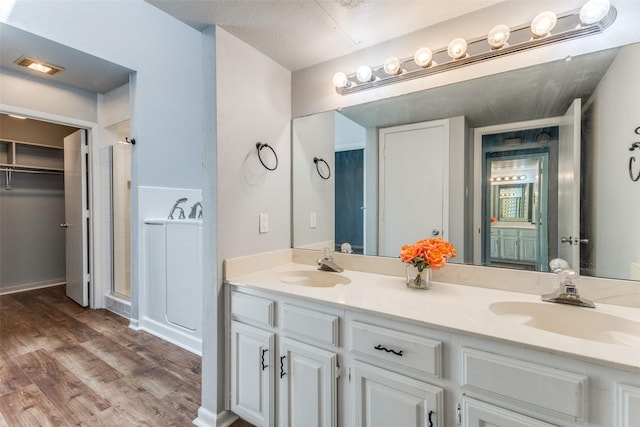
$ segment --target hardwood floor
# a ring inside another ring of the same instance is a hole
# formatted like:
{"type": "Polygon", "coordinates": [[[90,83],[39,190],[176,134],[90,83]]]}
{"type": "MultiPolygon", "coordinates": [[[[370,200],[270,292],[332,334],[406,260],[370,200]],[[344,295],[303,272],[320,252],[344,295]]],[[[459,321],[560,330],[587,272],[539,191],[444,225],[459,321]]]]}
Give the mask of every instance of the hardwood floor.
{"type": "Polygon", "coordinates": [[[106,310],[83,309],[65,296],[64,286],[0,296],[0,427],[74,426],[191,426],[200,405],[201,363],[200,357],[144,332],[129,330],[127,320],[106,310]]]}

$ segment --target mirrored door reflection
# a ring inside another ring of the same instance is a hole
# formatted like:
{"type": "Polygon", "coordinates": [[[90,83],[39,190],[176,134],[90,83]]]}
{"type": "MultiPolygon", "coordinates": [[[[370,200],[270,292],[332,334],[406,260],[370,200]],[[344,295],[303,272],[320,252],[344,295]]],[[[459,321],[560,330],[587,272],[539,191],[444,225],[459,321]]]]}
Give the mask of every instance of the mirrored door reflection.
{"type": "Polygon", "coordinates": [[[486,135],[487,139],[483,143],[485,154],[486,177],[484,184],[486,223],[488,239],[484,243],[485,254],[484,265],[542,271],[548,271],[548,261],[555,250],[550,243],[554,241],[552,235],[557,233],[557,226],[553,212],[558,201],[550,197],[550,187],[557,186],[557,167],[553,170],[549,164],[557,165],[557,160],[550,158],[558,154],[547,145],[548,138],[541,147],[539,137],[530,142],[524,133],[517,136],[511,134],[486,135]]]}

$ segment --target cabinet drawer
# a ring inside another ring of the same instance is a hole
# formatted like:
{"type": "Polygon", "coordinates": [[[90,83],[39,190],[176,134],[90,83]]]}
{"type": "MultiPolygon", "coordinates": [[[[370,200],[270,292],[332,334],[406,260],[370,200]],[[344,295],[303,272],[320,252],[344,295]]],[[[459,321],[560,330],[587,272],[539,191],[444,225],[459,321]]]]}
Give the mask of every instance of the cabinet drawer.
{"type": "Polygon", "coordinates": [[[574,422],[586,420],[587,384],[588,380],[586,376],[503,356],[468,348],[462,348],[462,363],[461,386],[472,394],[484,396],[497,404],[535,415],[545,414],[549,416],[574,422]]]}
{"type": "Polygon", "coordinates": [[[234,319],[245,321],[271,327],[275,326],[275,302],[271,300],[255,296],[233,291],[231,294],[231,313],[234,319]]]}
{"type": "Polygon", "coordinates": [[[350,323],[351,335],[351,340],[349,344],[349,351],[374,359],[385,362],[385,366],[389,366],[388,362],[429,376],[441,377],[441,364],[442,342],[386,328],[354,321],[350,323]]]}
{"type": "Polygon", "coordinates": [[[328,344],[332,346],[338,346],[339,342],[338,334],[339,321],[339,317],[334,315],[324,313],[284,303],[283,308],[282,319],[283,331],[288,334],[307,338],[322,344],[328,344]]]}

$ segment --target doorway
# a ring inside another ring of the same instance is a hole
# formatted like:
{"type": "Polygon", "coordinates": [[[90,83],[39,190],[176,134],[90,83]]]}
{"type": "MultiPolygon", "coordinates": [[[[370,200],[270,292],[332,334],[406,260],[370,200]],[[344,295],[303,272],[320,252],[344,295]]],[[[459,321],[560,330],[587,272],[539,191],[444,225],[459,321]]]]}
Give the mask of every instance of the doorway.
{"type": "MultiPolygon", "coordinates": [[[[55,209],[46,209],[41,205],[25,210],[23,217],[36,215],[53,235],[58,237],[58,244],[55,249],[47,250],[46,254],[38,258],[40,263],[50,263],[54,258],[59,268],[54,280],[50,276],[43,278],[13,278],[10,283],[5,277],[0,280],[0,293],[9,293],[66,283],[64,232],[59,226],[65,222],[64,217],[63,157],[62,142],[64,137],[80,129],[85,129],[87,133],[87,152],[85,153],[88,169],[85,179],[89,193],[86,203],[90,214],[86,221],[89,227],[87,235],[88,242],[87,271],[89,275],[88,304],[90,308],[99,308],[106,307],[105,294],[111,293],[112,279],[112,250],[110,221],[104,221],[111,216],[111,204],[109,194],[110,183],[103,177],[106,172],[104,160],[109,148],[98,147],[93,136],[98,134],[98,124],[33,110],[5,106],[0,115],[0,120],[9,114],[17,115],[28,118],[22,121],[22,134],[35,135],[42,134],[39,126],[47,126],[48,130],[44,131],[44,135],[57,135],[61,146],[52,148],[45,144],[30,144],[38,150],[58,150],[56,164],[46,163],[28,164],[37,167],[29,174],[12,172],[11,191],[18,190],[18,179],[43,180],[46,172],[59,181],[55,190],[60,206],[55,209]],[[57,128],[63,129],[62,135],[51,130],[57,128]],[[9,288],[3,284],[11,284],[9,288]]],[[[6,169],[19,159],[35,159],[33,148],[15,156],[6,143],[0,143],[0,168],[6,169]]],[[[18,267],[30,264],[23,258],[28,254],[36,255],[29,248],[21,252],[13,250],[2,247],[1,260],[3,264],[9,263],[18,267]],[[22,258],[16,259],[19,254],[22,258]]],[[[38,238],[21,240],[35,244],[38,248],[50,248],[55,239],[49,238],[44,234],[40,234],[38,238]]],[[[1,183],[3,190],[6,186],[6,174],[3,170],[1,183]]],[[[3,209],[8,209],[11,205],[3,201],[0,205],[3,209]]],[[[3,139],[18,140],[12,136],[0,135],[3,139]]],[[[0,244],[9,245],[11,241],[3,238],[0,244]]],[[[0,126],[3,132],[7,132],[8,126],[0,126]]],[[[0,231],[15,230],[4,226],[0,231]]],[[[12,197],[17,198],[18,192],[14,192],[12,197]]],[[[2,269],[3,276],[9,269],[2,269]]],[[[31,191],[29,187],[21,187],[31,191]]],[[[48,195],[47,200],[53,199],[48,195]]]]}
{"type": "Polygon", "coordinates": [[[486,169],[487,173],[484,184],[486,204],[484,217],[489,219],[486,234],[483,265],[540,271],[547,271],[547,262],[549,250],[549,232],[548,228],[549,208],[549,147],[535,149],[491,152],[486,153],[486,169]]]}

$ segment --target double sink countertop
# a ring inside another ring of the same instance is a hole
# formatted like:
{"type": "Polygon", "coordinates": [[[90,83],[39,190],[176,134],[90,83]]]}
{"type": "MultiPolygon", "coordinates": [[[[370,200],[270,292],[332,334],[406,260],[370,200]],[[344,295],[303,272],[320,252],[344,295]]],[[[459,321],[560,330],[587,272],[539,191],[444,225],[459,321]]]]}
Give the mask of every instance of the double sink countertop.
{"type": "Polygon", "coordinates": [[[640,309],[599,303],[594,309],[542,302],[540,296],[523,293],[433,281],[429,290],[407,289],[404,277],[349,270],[339,273],[319,271],[315,266],[296,262],[282,262],[249,272],[232,267],[232,274],[224,278],[227,283],[250,289],[269,291],[274,293],[351,310],[357,310],[421,324],[431,328],[505,342],[635,373],[640,373],[640,309]],[[559,327],[559,333],[549,331],[559,327]]]}

